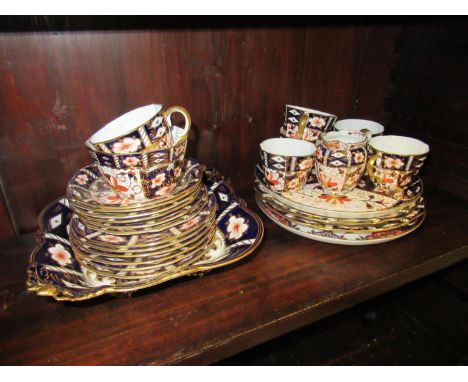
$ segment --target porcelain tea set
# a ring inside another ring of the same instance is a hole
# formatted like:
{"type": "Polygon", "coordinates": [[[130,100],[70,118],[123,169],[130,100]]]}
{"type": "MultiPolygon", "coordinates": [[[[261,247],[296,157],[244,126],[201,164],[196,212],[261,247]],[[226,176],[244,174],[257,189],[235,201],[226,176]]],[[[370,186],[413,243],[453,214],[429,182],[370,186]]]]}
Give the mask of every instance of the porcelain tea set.
{"type": "MultiPolygon", "coordinates": [[[[29,259],[27,289],[60,300],[80,301],[106,294],[129,293],[187,275],[197,275],[237,262],[253,252],[263,239],[263,223],[234,192],[217,171],[203,168],[195,159],[185,157],[191,124],[190,114],[183,107],[175,106],[166,109],[160,104],[150,104],[125,113],[96,131],[84,144],[95,163],[79,169],[68,182],[65,196],[51,203],[40,213],[40,241],[29,259]],[[176,113],[183,115],[183,127],[174,126],[171,116],[176,113]]],[[[260,159],[255,171],[255,195],[260,209],[279,226],[301,236],[330,243],[351,245],[374,244],[393,240],[414,231],[424,221],[425,211],[422,182],[418,175],[430,148],[421,141],[407,137],[384,135],[384,127],[376,122],[356,119],[337,120],[332,114],[297,106],[286,105],[284,122],[278,138],[267,139],[260,144],[260,159]]]]}
{"type": "Polygon", "coordinates": [[[384,127],[377,122],[359,119],[345,119],[338,121],[335,115],[311,109],[286,104],[284,123],[280,130],[281,137],[268,139],[260,144],[260,161],[256,169],[256,200],[263,212],[276,223],[286,229],[302,236],[330,243],[352,245],[374,244],[396,239],[411,232],[421,224],[424,218],[424,202],[422,196],[422,182],[418,175],[429,152],[429,145],[413,138],[400,136],[384,135],[384,127]]]}
{"type": "Polygon", "coordinates": [[[242,199],[237,198],[233,190],[216,171],[204,169],[195,159],[185,158],[191,122],[189,112],[177,106],[166,109],[161,104],[151,104],[131,111],[110,122],[93,134],[85,144],[95,162],[76,172],[67,185],[66,195],[45,208],[39,218],[41,230],[39,244],[30,257],[27,287],[39,295],[51,296],[57,300],[83,300],[111,293],[127,293],[159,284],[171,279],[188,275],[200,275],[213,269],[237,262],[254,251],[263,238],[263,224],[257,215],[248,209],[242,199]],[[178,112],[184,117],[184,128],[173,125],[171,115],[178,112]]]}

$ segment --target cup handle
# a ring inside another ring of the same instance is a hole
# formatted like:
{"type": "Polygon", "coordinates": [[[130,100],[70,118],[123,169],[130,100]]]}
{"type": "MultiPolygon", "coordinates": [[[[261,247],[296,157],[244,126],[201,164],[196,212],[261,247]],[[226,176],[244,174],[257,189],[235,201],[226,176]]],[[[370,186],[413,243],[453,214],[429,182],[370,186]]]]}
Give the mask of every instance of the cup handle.
{"type": "Polygon", "coordinates": [[[309,114],[308,113],[304,113],[301,117],[298,124],[298,128],[297,132],[295,136],[296,139],[302,139],[303,135],[305,129],[309,118],[309,114]]]}
{"type": "Polygon", "coordinates": [[[372,137],[372,134],[370,130],[365,128],[363,129],[361,129],[360,132],[366,136],[369,141],[372,137]]]}
{"type": "Polygon", "coordinates": [[[378,154],[373,154],[369,160],[368,159],[367,166],[367,170],[369,177],[370,177],[372,181],[374,177],[374,171],[373,167],[377,158],[378,158],[378,154]]]}
{"type": "Polygon", "coordinates": [[[173,145],[177,144],[181,139],[186,137],[188,135],[191,125],[191,119],[189,114],[187,110],[181,107],[177,106],[175,106],[168,108],[164,113],[164,120],[169,129],[170,130],[172,139],[174,139],[173,135],[172,134],[172,123],[170,118],[173,113],[178,113],[182,114],[185,120],[184,130],[183,132],[177,141],[173,142],[173,145]]]}

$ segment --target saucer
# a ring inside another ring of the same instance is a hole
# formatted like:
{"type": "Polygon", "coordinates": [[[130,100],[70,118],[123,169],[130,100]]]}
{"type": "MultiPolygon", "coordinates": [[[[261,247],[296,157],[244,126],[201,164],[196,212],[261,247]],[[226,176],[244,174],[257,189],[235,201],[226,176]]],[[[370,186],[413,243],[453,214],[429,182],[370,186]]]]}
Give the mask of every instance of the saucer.
{"type": "Polygon", "coordinates": [[[289,219],[274,209],[265,205],[257,194],[256,200],[259,207],[275,224],[293,233],[303,237],[327,243],[345,245],[368,245],[384,243],[400,238],[409,234],[418,228],[422,223],[425,217],[424,213],[411,224],[395,229],[391,229],[378,232],[356,232],[352,230],[345,230],[323,229],[310,227],[303,224],[297,223],[289,219]]]}
{"type": "Polygon", "coordinates": [[[193,159],[186,159],[182,170],[183,172],[178,183],[175,188],[169,191],[165,195],[150,200],[140,201],[124,197],[120,194],[112,187],[104,176],[100,173],[96,164],[90,165],[83,168],[76,173],[74,175],[68,183],[66,195],[71,205],[88,212],[92,216],[97,216],[101,213],[111,213],[113,217],[120,216],[123,218],[127,217],[126,212],[133,212],[139,214],[152,210],[153,211],[163,206],[172,205],[181,199],[193,194],[200,184],[202,175],[202,170],[199,163],[193,159]]]}
{"type": "Polygon", "coordinates": [[[203,182],[209,192],[215,196],[218,207],[216,214],[217,233],[211,246],[201,253],[200,257],[192,264],[168,265],[164,272],[152,277],[139,277],[129,280],[100,275],[87,267],[80,265],[69,241],[69,224],[73,213],[67,198],[62,198],[47,206],[40,215],[40,225],[42,229],[40,236],[40,243],[31,254],[29,262],[27,288],[42,296],[50,296],[57,300],[79,301],[96,297],[104,294],[119,293],[127,293],[159,284],[169,280],[188,275],[196,275],[240,261],[255,250],[263,238],[263,225],[259,217],[247,208],[244,201],[236,197],[232,189],[223,180],[219,173],[213,170],[207,170],[203,182]]]}

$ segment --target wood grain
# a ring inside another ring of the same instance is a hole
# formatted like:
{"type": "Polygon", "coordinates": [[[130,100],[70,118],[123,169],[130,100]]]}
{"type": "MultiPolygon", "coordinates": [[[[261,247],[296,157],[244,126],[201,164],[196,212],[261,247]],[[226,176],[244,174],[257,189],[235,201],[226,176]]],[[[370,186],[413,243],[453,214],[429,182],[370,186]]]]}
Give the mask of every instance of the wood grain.
{"type": "Polygon", "coordinates": [[[463,201],[429,187],[426,191],[428,210],[427,220],[419,229],[407,237],[378,246],[354,247],[325,244],[296,236],[266,220],[265,239],[259,250],[248,260],[200,278],[188,278],[136,293],[133,298],[104,298],[82,303],[57,303],[50,299],[27,294],[24,289],[25,272],[28,253],[34,246],[34,237],[28,236],[1,241],[0,252],[3,259],[3,276],[0,281],[1,311],[0,332],[0,364],[201,364],[211,363],[313,322],[455,263],[468,257],[468,208],[463,201]]]}
{"type": "Polygon", "coordinates": [[[258,156],[258,144],[267,137],[278,136],[285,104],[290,103],[313,107],[342,116],[349,115],[353,107],[353,95],[364,29],[358,25],[318,25],[314,27],[280,27],[127,31],[91,31],[48,33],[16,33],[0,34],[0,121],[2,128],[0,143],[1,152],[0,172],[5,188],[5,196],[11,203],[12,219],[22,232],[34,231],[37,226],[37,216],[44,206],[64,192],[68,180],[80,167],[92,161],[83,145],[85,139],[104,124],[130,109],[153,102],[184,106],[190,111],[194,125],[190,138],[189,154],[210,166],[216,167],[230,179],[240,194],[251,189],[253,182],[252,172],[258,156]]]}

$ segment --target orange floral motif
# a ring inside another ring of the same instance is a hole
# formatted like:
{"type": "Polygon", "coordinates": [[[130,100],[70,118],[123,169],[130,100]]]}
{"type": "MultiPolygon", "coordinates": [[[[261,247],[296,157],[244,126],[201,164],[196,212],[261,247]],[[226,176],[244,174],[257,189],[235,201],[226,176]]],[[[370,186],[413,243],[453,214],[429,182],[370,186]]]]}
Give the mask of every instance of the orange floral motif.
{"type": "Polygon", "coordinates": [[[344,204],[345,202],[349,202],[352,200],[345,196],[343,196],[342,196],[322,194],[318,197],[328,203],[335,204],[344,204]]]}
{"type": "Polygon", "coordinates": [[[75,179],[78,184],[83,185],[87,183],[88,179],[87,175],[83,174],[78,175],[75,179]]]}
{"type": "Polygon", "coordinates": [[[400,169],[404,164],[404,163],[401,159],[397,158],[387,157],[384,161],[386,167],[391,168],[400,169]]]}
{"type": "Polygon", "coordinates": [[[110,177],[111,184],[113,188],[119,191],[123,192],[127,192],[129,189],[127,187],[123,186],[117,182],[119,181],[114,177],[110,177]]]}
{"type": "Polygon", "coordinates": [[[156,177],[151,180],[151,188],[155,188],[161,185],[162,185],[166,178],[164,171],[163,173],[158,174],[156,177]]]}
{"type": "Polygon", "coordinates": [[[139,148],[141,143],[140,139],[127,137],[120,141],[113,144],[113,151],[116,153],[129,153],[137,151],[139,148]]]}
{"type": "Polygon", "coordinates": [[[227,228],[227,232],[229,233],[229,239],[239,239],[244,233],[248,229],[248,225],[245,223],[245,219],[241,217],[231,216],[229,220],[227,228]]]}
{"type": "Polygon", "coordinates": [[[156,195],[160,196],[168,193],[177,185],[174,183],[167,185],[163,187],[156,192],[156,195]]]}
{"type": "Polygon", "coordinates": [[[181,227],[181,229],[184,230],[192,227],[200,221],[200,219],[199,217],[195,217],[185,222],[181,227]]]}
{"type": "Polygon", "coordinates": [[[135,157],[128,157],[123,160],[123,163],[128,166],[134,166],[138,164],[139,163],[139,159],[135,157]]]}
{"type": "Polygon", "coordinates": [[[322,174],[319,175],[321,181],[325,186],[330,188],[335,187],[339,184],[338,183],[334,181],[331,177],[328,176],[328,177],[322,174]]]}
{"type": "Polygon", "coordinates": [[[62,266],[65,266],[69,264],[72,264],[71,257],[71,253],[66,250],[65,249],[62,244],[57,244],[54,246],[49,248],[48,251],[51,255],[51,258],[55,261],[62,266]]]}
{"type": "Polygon", "coordinates": [[[121,237],[113,235],[107,234],[105,235],[100,235],[99,238],[100,240],[105,242],[112,243],[116,244],[121,243],[124,241],[121,237]]]}
{"type": "Polygon", "coordinates": [[[314,117],[313,119],[312,117],[311,124],[314,127],[322,128],[325,124],[325,120],[322,118],[318,117],[314,117]]]}

